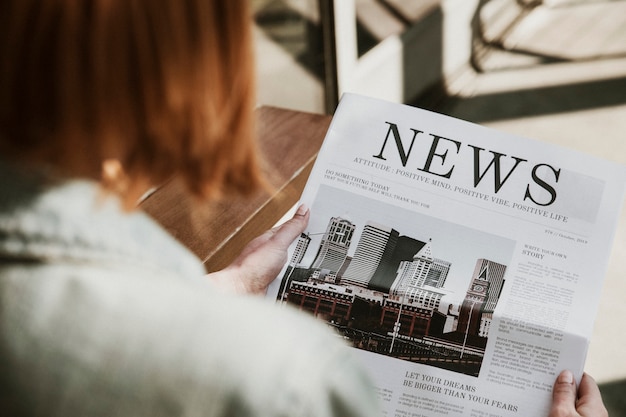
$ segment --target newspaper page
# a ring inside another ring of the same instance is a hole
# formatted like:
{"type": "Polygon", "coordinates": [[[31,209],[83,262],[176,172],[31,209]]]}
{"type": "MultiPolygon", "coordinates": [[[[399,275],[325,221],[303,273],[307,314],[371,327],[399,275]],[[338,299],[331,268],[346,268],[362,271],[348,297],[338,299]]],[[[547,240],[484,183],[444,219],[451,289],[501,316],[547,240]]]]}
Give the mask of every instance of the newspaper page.
{"type": "Polygon", "coordinates": [[[350,345],[374,376],[386,416],[473,416],[478,417],[547,415],[554,379],[566,367],[581,377],[626,182],[624,167],[563,148],[502,133],[467,122],[411,107],[350,94],[343,96],[301,199],[311,210],[310,226],[291,247],[290,259],[267,295],[326,321],[350,345]]]}

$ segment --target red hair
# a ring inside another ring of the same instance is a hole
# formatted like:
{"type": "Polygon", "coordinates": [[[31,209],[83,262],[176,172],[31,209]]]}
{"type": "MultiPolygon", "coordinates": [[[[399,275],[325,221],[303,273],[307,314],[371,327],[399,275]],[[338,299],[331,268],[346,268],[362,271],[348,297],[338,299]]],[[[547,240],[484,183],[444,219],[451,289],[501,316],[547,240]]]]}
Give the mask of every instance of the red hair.
{"type": "Polygon", "coordinates": [[[104,161],[112,157],[120,162],[125,176],[115,179],[127,203],[131,203],[148,185],[156,185],[176,174],[182,176],[191,191],[198,196],[214,196],[226,191],[250,192],[262,184],[254,144],[254,70],[248,0],[1,0],[0,5],[0,149],[3,155],[37,165],[46,165],[68,176],[99,176],[104,161]]]}

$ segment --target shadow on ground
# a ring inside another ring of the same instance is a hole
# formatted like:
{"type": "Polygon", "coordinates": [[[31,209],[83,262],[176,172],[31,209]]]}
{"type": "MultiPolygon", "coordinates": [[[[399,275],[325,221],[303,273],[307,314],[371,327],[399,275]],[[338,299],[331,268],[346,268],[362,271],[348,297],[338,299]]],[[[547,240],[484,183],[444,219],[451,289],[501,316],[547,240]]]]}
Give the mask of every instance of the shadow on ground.
{"type": "Polygon", "coordinates": [[[600,384],[600,388],[605,405],[611,417],[626,417],[626,379],[622,380],[603,384],[600,384]]]}
{"type": "Polygon", "coordinates": [[[533,88],[483,94],[472,97],[449,97],[434,110],[459,118],[477,123],[553,114],[613,106],[621,104],[626,102],[626,77],[619,77],[610,79],[582,82],[574,84],[533,88]]]}

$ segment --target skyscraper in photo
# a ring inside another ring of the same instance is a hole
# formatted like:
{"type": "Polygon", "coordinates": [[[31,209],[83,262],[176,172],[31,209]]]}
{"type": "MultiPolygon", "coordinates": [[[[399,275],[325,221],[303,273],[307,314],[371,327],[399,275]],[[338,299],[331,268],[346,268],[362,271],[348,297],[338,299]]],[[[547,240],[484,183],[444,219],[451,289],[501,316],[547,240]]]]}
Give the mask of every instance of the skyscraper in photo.
{"type": "Polygon", "coordinates": [[[434,257],[429,271],[426,277],[424,284],[430,286],[437,288],[442,288],[444,285],[451,266],[450,262],[436,258],[434,257]]]}
{"type": "Polygon", "coordinates": [[[470,284],[463,303],[460,310],[458,330],[465,332],[470,335],[481,335],[487,338],[487,333],[484,328],[483,314],[491,315],[495,309],[504,281],[504,274],[506,270],[506,266],[486,259],[478,259],[474,271],[470,284]]]}
{"type": "Polygon", "coordinates": [[[337,217],[332,217],[329,222],[325,233],[324,233],[315,258],[311,265],[312,269],[326,269],[335,272],[339,271],[347,256],[348,251],[353,235],[356,226],[348,220],[337,217]]]}
{"type": "Polygon", "coordinates": [[[495,262],[485,259],[479,259],[475,267],[474,276],[480,276],[489,282],[489,289],[484,307],[484,311],[488,312],[492,312],[494,311],[501,293],[504,282],[504,277],[506,270],[506,265],[495,262]]]}
{"type": "Polygon", "coordinates": [[[369,282],[368,288],[385,293],[389,293],[392,285],[396,277],[399,266],[402,261],[412,261],[416,253],[418,253],[425,243],[407,236],[399,236],[390,260],[387,262],[381,262],[369,282]]]}
{"type": "Polygon", "coordinates": [[[361,235],[351,262],[341,280],[342,284],[351,284],[367,288],[370,280],[380,264],[389,261],[395,248],[399,234],[396,230],[370,221],[365,226],[361,235]]]}
{"type": "Polygon", "coordinates": [[[415,254],[412,261],[402,261],[398,269],[398,273],[390,291],[391,294],[396,295],[409,294],[419,288],[423,287],[433,262],[431,241],[429,241],[415,254]]]}
{"type": "Polygon", "coordinates": [[[302,233],[297,240],[295,249],[290,259],[290,264],[294,266],[301,262],[307,250],[310,243],[311,239],[307,234],[302,233]]]}

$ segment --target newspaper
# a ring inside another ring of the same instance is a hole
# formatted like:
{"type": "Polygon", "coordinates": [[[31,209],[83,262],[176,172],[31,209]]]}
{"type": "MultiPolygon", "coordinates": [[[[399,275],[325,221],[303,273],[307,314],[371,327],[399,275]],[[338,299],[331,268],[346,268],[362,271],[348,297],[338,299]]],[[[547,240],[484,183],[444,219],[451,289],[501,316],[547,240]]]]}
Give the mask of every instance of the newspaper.
{"type": "Polygon", "coordinates": [[[310,226],[291,247],[290,260],[268,291],[268,296],[311,313],[327,323],[351,345],[374,376],[386,416],[547,416],[553,382],[560,371],[569,368],[580,379],[600,297],[601,287],[623,198],[626,180],[625,167],[563,148],[502,133],[453,118],[411,107],[350,94],[342,98],[301,199],[311,210],[310,226]]]}

